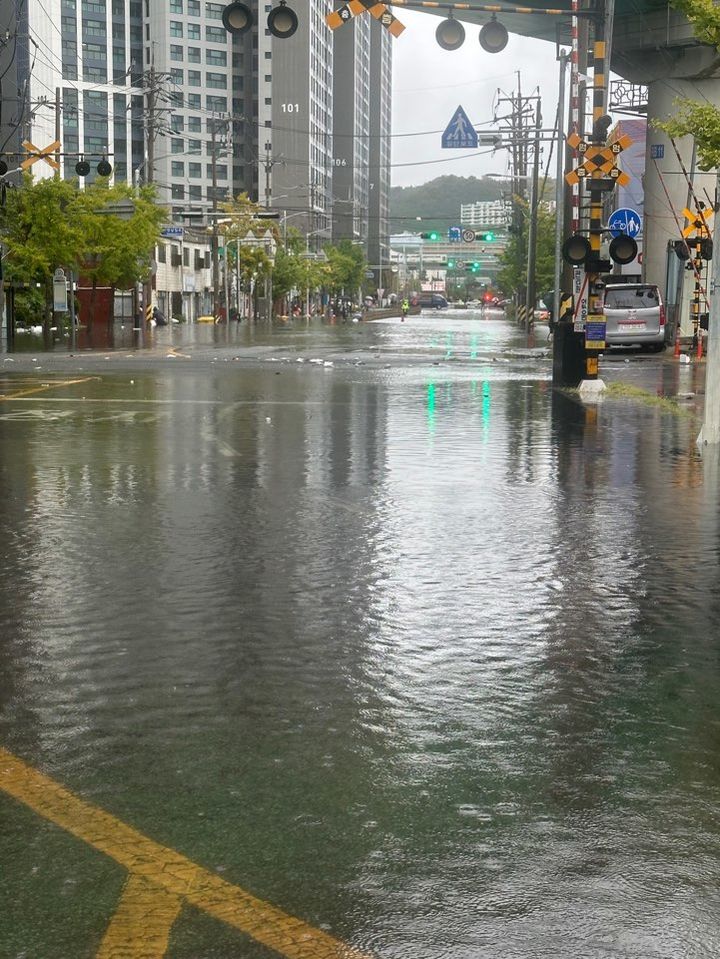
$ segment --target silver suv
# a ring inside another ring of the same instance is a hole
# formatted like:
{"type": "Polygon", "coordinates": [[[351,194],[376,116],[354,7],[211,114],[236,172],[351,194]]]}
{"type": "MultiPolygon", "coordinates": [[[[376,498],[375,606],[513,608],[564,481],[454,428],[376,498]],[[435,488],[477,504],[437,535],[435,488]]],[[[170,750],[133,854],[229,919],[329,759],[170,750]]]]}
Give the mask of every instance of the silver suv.
{"type": "Polygon", "coordinates": [[[642,283],[631,284],[610,284],[606,286],[604,297],[604,313],[606,321],[606,342],[608,346],[617,345],[636,345],[652,351],[661,351],[665,344],[665,310],[658,287],[654,284],[642,283]]]}

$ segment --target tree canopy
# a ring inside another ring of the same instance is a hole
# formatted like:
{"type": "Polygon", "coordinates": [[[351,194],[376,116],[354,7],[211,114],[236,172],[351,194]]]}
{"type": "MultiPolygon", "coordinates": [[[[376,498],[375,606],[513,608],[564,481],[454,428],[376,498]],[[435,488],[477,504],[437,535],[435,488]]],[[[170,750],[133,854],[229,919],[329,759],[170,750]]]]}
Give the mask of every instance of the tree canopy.
{"type": "Polygon", "coordinates": [[[28,174],[19,188],[8,191],[6,205],[0,212],[0,233],[7,252],[5,267],[7,279],[18,282],[45,282],[59,266],[84,274],[100,283],[125,288],[148,276],[155,246],[165,215],[164,210],[156,205],[153,187],[143,187],[138,194],[125,184],[109,186],[107,180],[100,180],[80,190],[77,182],[53,178],[35,180],[28,174]],[[127,220],[113,212],[114,206],[123,201],[131,201],[133,212],[127,220]]]}

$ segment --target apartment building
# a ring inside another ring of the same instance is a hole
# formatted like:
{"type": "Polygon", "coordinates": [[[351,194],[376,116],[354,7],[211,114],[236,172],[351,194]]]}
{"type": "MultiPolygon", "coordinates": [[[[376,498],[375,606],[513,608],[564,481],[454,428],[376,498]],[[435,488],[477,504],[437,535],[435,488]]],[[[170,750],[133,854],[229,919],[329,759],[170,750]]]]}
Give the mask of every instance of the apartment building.
{"type": "Polygon", "coordinates": [[[499,200],[491,201],[478,201],[468,204],[461,204],[460,218],[462,225],[471,227],[480,226],[509,226],[511,221],[511,204],[507,201],[499,200]]]}
{"type": "MultiPolygon", "coordinates": [[[[273,4],[260,5],[252,28],[240,36],[226,33],[221,19],[225,3],[206,0],[25,0],[18,28],[16,65],[23,103],[19,106],[18,134],[41,147],[55,139],[55,125],[59,118],[62,144],[62,176],[75,177],[78,159],[88,160],[94,178],[98,160],[107,156],[115,179],[130,183],[153,181],[174,222],[198,223],[221,201],[244,191],[263,205],[279,209],[288,224],[298,227],[312,249],[331,239],[349,235],[375,251],[387,243],[387,200],[390,182],[389,151],[391,84],[391,36],[368,15],[332,33],[324,20],[334,0],[316,0],[297,9],[300,27],[290,39],[278,39],[267,30],[266,18],[273,4]]],[[[37,163],[32,172],[48,176],[52,171],[37,163]]]]}

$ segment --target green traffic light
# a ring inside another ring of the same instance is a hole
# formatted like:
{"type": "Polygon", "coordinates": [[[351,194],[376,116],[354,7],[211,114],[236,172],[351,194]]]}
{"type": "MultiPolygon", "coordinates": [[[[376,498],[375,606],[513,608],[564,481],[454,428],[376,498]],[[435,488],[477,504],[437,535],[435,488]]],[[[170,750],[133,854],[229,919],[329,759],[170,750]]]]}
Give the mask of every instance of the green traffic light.
{"type": "Polygon", "coordinates": [[[432,240],[438,240],[440,237],[439,233],[435,231],[431,231],[429,235],[429,239],[432,240]]]}

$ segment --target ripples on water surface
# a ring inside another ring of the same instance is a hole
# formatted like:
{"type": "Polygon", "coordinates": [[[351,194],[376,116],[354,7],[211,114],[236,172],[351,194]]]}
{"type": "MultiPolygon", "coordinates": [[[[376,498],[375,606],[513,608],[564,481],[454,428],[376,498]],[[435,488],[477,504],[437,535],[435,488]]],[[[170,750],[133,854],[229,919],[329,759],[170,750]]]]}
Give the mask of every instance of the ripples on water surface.
{"type": "MultiPolygon", "coordinates": [[[[609,404],[586,416],[573,402],[553,397],[543,369],[533,378],[488,362],[471,374],[424,367],[396,373],[291,368],[256,372],[106,378],[82,390],[91,403],[8,403],[0,410],[2,557],[0,584],[2,743],[92,801],[263,898],[364,948],[386,957],[708,957],[720,951],[718,837],[717,485],[693,450],[694,426],[654,409],[609,404]]],[[[122,883],[117,869],[3,799],[0,832],[16,943],[34,943],[27,956],[80,956],[99,923],[81,893],[112,903],[122,883]],[[39,894],[62,903],[44,918],[27,904],[39,894]]],[[[260,947],[213,924],[186,921],[173,934],[172,959],[265,955],[260,947]]]]}

